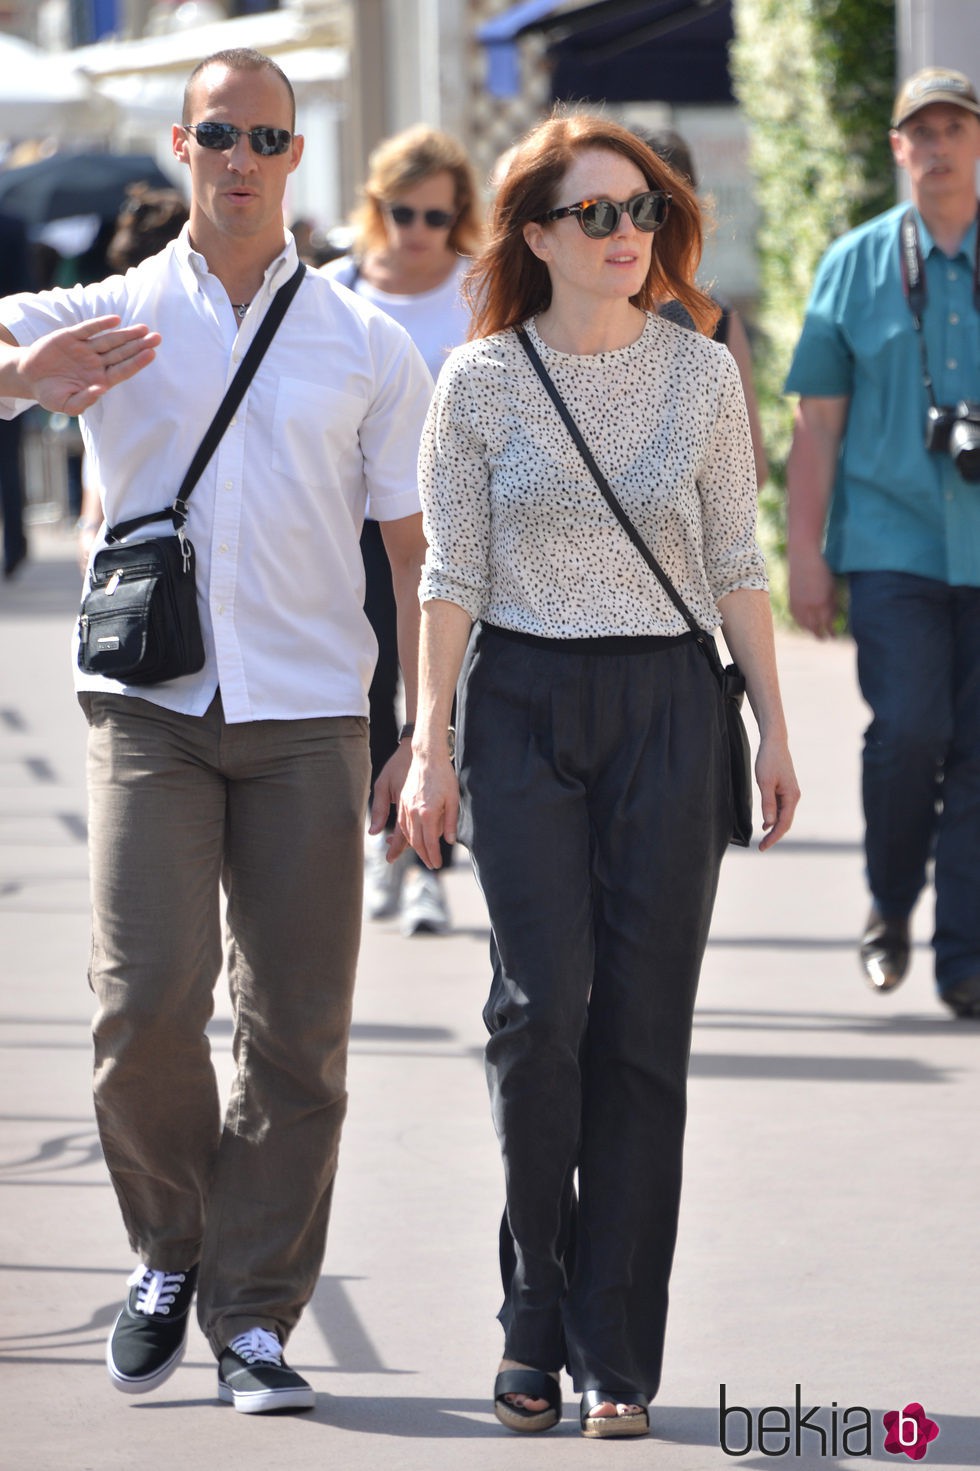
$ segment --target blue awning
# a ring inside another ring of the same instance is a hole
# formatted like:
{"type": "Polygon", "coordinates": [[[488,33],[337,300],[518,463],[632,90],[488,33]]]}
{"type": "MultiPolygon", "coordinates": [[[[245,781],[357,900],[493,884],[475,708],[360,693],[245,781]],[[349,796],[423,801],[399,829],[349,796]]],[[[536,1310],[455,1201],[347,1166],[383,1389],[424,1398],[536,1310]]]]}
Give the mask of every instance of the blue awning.
{"type": "Polygon", "coordinates": [[[477,32],[478,39],[486,44],[502,42],[515,39],[524,28],[544,19],[551,17],[553,13],[562,8],[562,0],[520,0],[500,14],[485,23],[477,32]]]}
{"type": "Polygon", "coordinates": [[[477,32],[477,39],[487,48],[488,66],[488,88],[493,95],[505,97],[516,95],[520,87],[518,37],[526,27],[549,17],[560,8],[560,0],[522,0],[483,25],[477,32]]]}
{"type": "Polygon", "coordinates": [[[521,0],[481,27],[476,36],[488,49],[488,89],[496,96],[515,96],[520,89],[519,38],[536,31],[547,36],[553,98],[622,101],[654,100],[675,103],[729,102],[733,101],[727,52],[734,35],[732,0],[593,0],[575,5],[566,0],[521,0]]]}

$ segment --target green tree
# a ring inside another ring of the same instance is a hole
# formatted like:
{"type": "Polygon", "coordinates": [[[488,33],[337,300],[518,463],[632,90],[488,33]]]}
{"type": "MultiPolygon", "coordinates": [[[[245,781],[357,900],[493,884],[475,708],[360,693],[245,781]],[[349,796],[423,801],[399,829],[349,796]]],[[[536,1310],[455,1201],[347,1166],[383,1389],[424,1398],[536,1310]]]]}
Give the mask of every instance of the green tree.
{"type": "MultiPolygon", "coordinates": [[[[757,377],[761,413],[772,473],[761,502],[761,534],[770,554],[784,548],[784,474],[792,427],[792,405],[781,392],[816,266],[830,240],[894,203],[894,174],[888,141],[888,122],[895,85],[895,0],[735,0],[736,40],[731,54],[735,91],[750,128],[751,157],[760,211],[759,238],[760,285],[757,377]]],[[[773,558],[777,598],[782,557],[773,558]]]]}

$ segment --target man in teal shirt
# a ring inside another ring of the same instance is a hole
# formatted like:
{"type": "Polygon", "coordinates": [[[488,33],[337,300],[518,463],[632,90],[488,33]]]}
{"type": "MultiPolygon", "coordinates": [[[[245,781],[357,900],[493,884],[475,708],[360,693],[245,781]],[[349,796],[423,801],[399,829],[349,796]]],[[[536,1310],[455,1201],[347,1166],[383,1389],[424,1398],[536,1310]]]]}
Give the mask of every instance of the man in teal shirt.
{"type": "Polygon", "coordinates": [[[896,98],[890,137],[895,161],[908,175],[911,198],[834,242],[819,267],[786,388],[801,395],[787,472],[790,603],[794,619],[821,639],[831,633],[837,608],[835,574],[847,575],[861,689],[874,717],[865,735],[863,778],[867,872],[872,905],[859,953],[866,977],[877,991],[890,991],[905,977],[909,959],[911,912],[925,884],[928,860],[934,855],[936,900],[935,961],[939,996],[957,1016],[980,1016],[980,267],[976,168],[980,153],[980,100],[967,76],[934,66],[909,77],[896,98]],[[931,404],[950,409],[927,448],[926,423],[931,404]]]}

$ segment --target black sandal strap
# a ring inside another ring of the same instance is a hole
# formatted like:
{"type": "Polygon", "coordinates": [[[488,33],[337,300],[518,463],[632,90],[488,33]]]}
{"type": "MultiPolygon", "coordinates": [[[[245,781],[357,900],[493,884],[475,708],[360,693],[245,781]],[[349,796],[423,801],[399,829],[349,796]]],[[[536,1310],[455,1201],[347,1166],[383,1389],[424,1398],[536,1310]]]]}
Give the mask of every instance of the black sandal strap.
{"type": "MultiPolygon", "coordinates": [[[[559,1383],[549,1374],[532,1368],[520,1368],[501,1371],[496,1377],[494,1385],[494,1401],[499,1400],[509,1394],[519,1394],[528,1398],[546,1400],[549,1409],[561,1410],[561,1391],[559,1383]]],[[[524,1407],[509,1406],[514,1410],[524,1407]]],[[[544,1413],[535,1411],[530,1413],[544,1413]]]]}

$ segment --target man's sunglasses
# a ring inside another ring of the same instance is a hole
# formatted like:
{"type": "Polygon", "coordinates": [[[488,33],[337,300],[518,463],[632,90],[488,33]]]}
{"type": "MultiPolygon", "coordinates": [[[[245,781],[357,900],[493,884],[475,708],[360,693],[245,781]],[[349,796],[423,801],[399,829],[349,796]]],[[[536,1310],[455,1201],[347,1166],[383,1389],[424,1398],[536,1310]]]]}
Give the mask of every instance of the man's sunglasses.
{"type": "Polygon", "coordinates": [[[549,211],[539,222],[553,221],[569,216],[576,215],[580,228],[591,239],[606,239],[616,230],[624,212],[628,214],[634,225],[640,231],[651,233],[660,228],[666,220],[672,196],[659,190],[650,190],[637,194],[628,200],[618,203],[607,200],[587,200],[549,211]]]}
{"type": "Polygon", "coordinates": [[[248,137],[253,151],[260,156],[282,155],[289,149],[292,139],[292,133],[286,129],[271,127],[257,127],[245,130],[226,123],[208,121],[197,124],[183,124],[186,130],[194,134],[199,145],[206,149],[226,152],[233,149],[240,137],[248,137]]]}
{"type": "Polygon", "coordinates": [[[401,226],[410,226],[420,214],[426,226],[434,230],[445,229],[451,227],[455,220],[456,214],[437,209],[431,209],[420,211],[408,205],[386,205],[387,212],[395,224],[401,226]]]}

